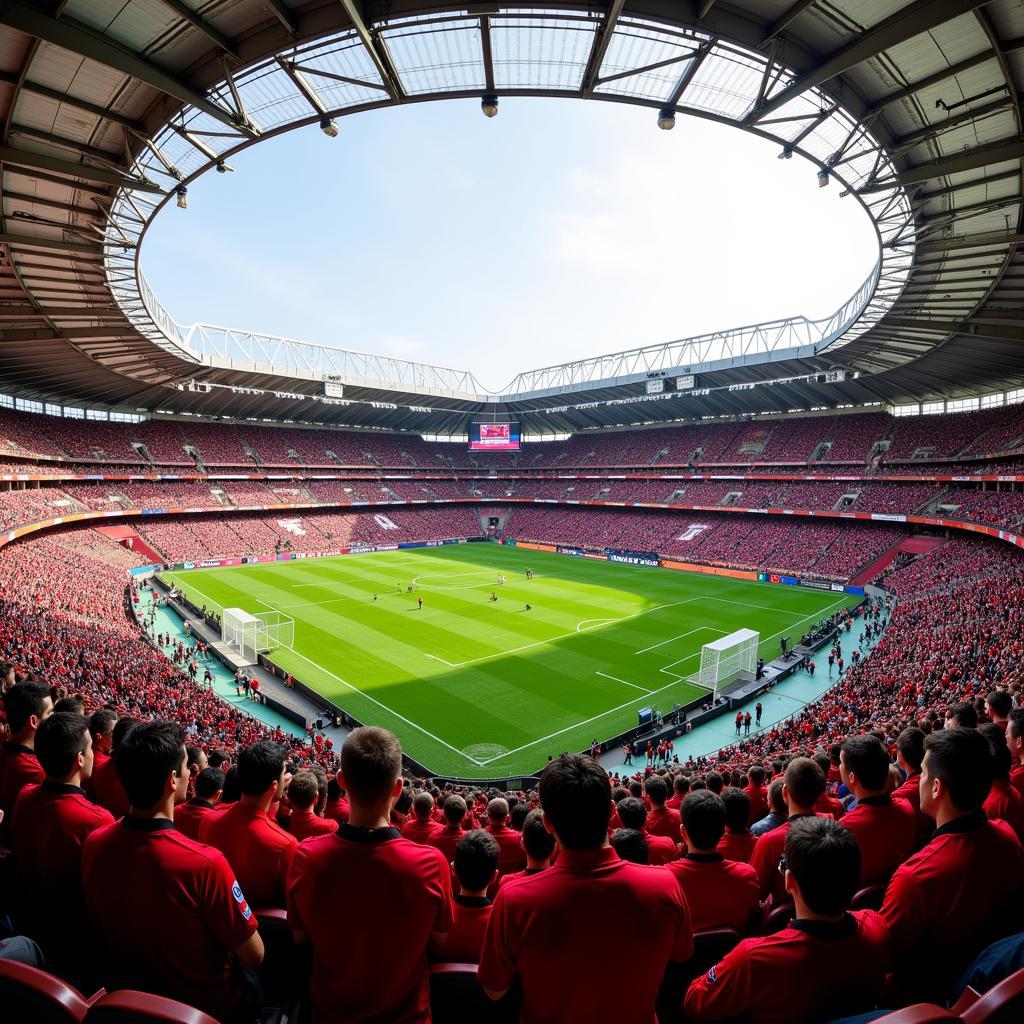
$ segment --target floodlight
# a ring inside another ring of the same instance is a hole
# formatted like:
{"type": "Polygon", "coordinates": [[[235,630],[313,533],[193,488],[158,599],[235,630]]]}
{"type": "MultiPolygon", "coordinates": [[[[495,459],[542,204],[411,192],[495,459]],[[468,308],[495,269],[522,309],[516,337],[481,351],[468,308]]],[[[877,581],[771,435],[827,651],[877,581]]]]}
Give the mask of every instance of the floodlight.
{"type": "Polygon", "coordinates": [[[180,209],[187,209],[188,204],[187,193],[187,189],[185,186],[181,186],[176,190],[177,202],[177,207],[180,209]]]}
{"type": "Polygon", "coordinates": [[[329,117],[323,117],[320,122],[320,128],[323,133],[330,138],[334,138],[338,136],[339,130],[335,121],[329,117]]]}
{"type": "Polygon", "coordinates": [[[481,109],[485,116],[492,119],[498,112],[498,97],[493,94],[485,94],[481,100],[481,109]]]}
{"type": "Polygon", "coordinates": [[[226,165],[223,161],[218,161],[216,164],[216,169],[218,173],[226,173],[228,169],[226,165]]]}
{"type": "Polygon", "coordinates": [[[782,150],[777,159],[784,160],[788,160],[792,158],[793,154],[793,150],[791,146],[785,145],[782,150]]]}
{"type": "Polygon", "coordinates": [[[671,108],[664,108],[659,113],[657,123],[658,127],[663,130],[672,130],[675,126],[675,111],[671,108]]]}
{"type": "Polygon", "coordinates": [[[822,167],[817,173],[818,188],[823,188],[828,186],[830,179],[830,175],[828,169],[822,167]]]}

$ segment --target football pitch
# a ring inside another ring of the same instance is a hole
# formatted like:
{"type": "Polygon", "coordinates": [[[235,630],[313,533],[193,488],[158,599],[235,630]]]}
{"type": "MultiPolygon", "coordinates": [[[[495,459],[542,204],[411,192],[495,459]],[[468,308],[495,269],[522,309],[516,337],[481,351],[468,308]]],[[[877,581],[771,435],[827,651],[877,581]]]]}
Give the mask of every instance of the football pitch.
{"type": "Polygon", "coordinates": [[[275,648],[270,658],[360,721],[388,728],[398,735],[406,752],[434,773],[477,779],[529,774],[543,767],[549,754],[588,748],[592,740],[610,738],[636,725],[639,708],[669,710],[705,692],[687,678],[698,674],[701,646],[743,627],[758,630],[765,659],[778,656],[780,635],[799,637],[808,625],[840,607],[856,605],[855,596],[573,557],[484,543],[477,543],[160,574],[198,604],[220,611],[233,606],[254,614],[274,608],[294,618],[294,644],[275,648]]]}

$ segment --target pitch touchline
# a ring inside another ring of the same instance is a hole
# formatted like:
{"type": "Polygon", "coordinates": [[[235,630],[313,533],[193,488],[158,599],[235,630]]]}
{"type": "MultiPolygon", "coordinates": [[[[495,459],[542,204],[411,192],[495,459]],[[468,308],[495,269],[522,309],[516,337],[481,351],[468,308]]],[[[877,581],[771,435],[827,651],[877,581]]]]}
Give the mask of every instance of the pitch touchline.
{"type": "Polygon", "coordinates": [[[652,693],[649,689],[600,671],[597,671],[596,674],[603,677],[623,684],[645,692],[647,694],[652,693]]]}

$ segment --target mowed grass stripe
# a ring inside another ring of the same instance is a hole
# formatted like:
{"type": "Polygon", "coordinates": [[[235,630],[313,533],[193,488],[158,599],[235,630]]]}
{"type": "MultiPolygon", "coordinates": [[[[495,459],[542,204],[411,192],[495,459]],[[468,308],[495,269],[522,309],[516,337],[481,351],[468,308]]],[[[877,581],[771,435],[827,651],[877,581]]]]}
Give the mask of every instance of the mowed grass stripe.
{"type": "Polygon", "coordinates": [[[635,725],[636,708],[649,705],[667,710],[701,692],[680,677],[697,674],[702,644],[744,626],[760,630],[764,656],[778,653],[777,633],[797,636],[826,609],[857,600],[843,595],[559,556],[494,545],[477,544],[183,572],[175,580],[199,602],[255,612],[274,606],[295,617],[295,651],[277,650],[273,659],[360,719],[394,729],[411,755],[435,772],[478,778],[535,771],[551,752],[585,748],[593,737],[605,738],[635,725]],[[492,756],[463,753],[482,743],[511,752],[492,756]],[[420,580],[418,593],[404,593],[414,579],[420,580]],[[527,565],[536,573],[533,582],[523,578],[527,565]],[[424,611],[416,610],[416,597],[424,598],[424,611]]]}

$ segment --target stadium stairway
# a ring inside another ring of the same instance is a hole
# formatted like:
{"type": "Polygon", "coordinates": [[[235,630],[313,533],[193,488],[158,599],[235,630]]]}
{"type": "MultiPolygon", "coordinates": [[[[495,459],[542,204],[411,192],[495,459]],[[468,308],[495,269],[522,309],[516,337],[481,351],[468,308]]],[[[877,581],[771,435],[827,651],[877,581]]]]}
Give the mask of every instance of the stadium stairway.
{"type": "Polygon", "coordinates": [[[96,531],[113,539],[123,546],[129,548],[147,558],[153,564],[160,564],[165,561],[164,556],[145,541],[133,528],[126,526],[111,526],[107,527],[97,527],[96,531]]]}
{"type": "Polygon", "coordinates": [[[863,585],[874,579],[890,566],[900,553],[904,552],[915,555],[926,553],[944,542],[945,538],[935,537],[914,537],[906,538],[885,551],[874,561],[855,576],[850,583],[854,585],[863,585]]]}

